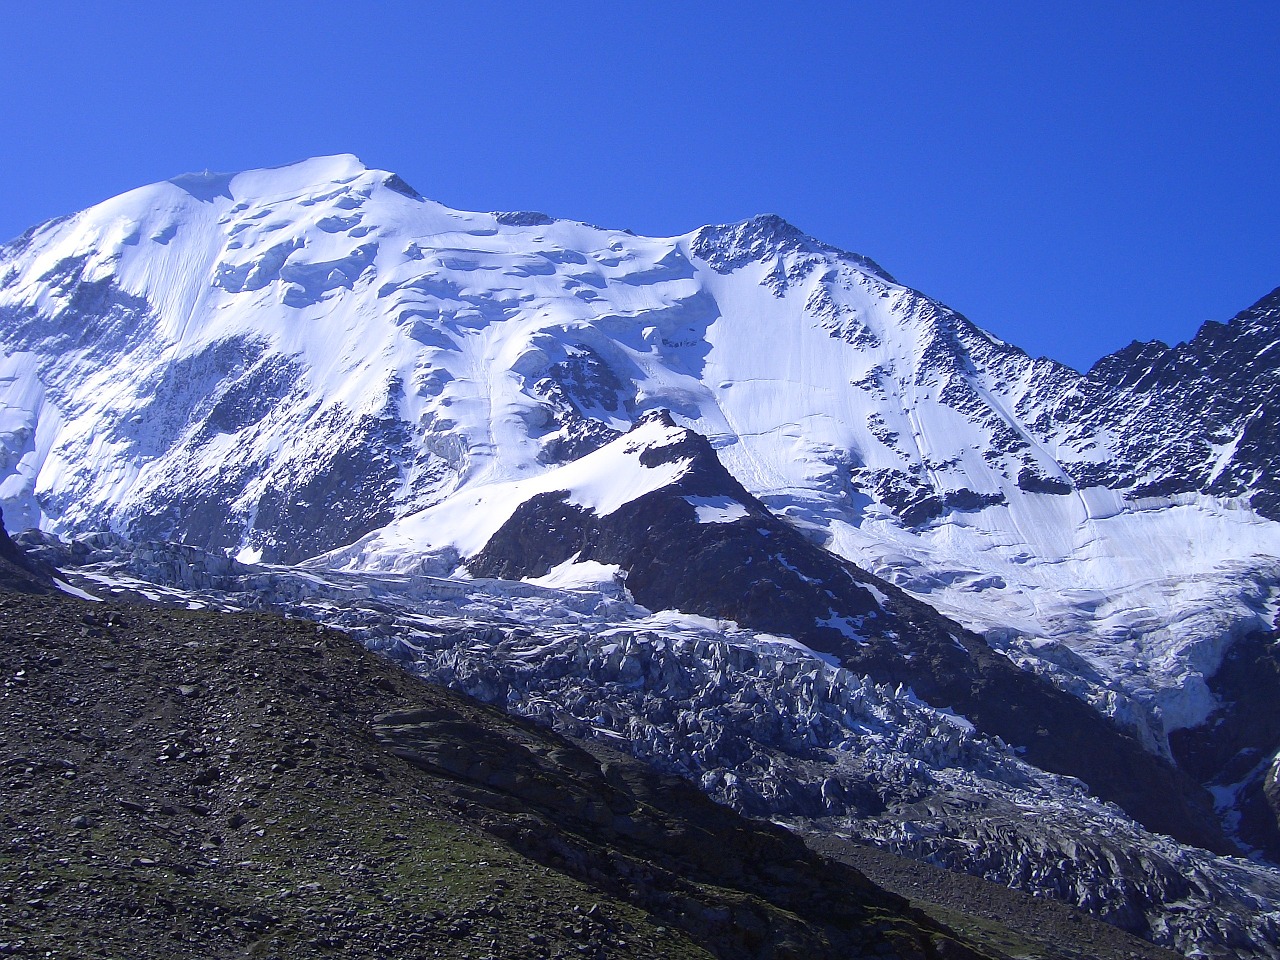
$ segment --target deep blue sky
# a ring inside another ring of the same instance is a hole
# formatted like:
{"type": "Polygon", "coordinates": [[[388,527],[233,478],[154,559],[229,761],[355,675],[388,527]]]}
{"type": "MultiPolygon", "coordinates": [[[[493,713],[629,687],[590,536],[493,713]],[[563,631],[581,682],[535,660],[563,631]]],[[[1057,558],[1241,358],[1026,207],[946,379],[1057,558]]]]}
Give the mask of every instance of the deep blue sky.
{"type": "Polygon", "coordinates": [[[660,236],[776,211],[820,239],[867,254],[897,276],[1027,350],[1083,367],[1134,338],[1186,339],[1205,318],[1227,319],[1280,282],[1280,2],[1029,3],[873,2],[602,3],[246,2],[0,2],[0,236],[11,237],[38,221],[190,169],[237,170],[343,151],[395,172],[431,198],[465,209],[531,209],[660,236]]]}

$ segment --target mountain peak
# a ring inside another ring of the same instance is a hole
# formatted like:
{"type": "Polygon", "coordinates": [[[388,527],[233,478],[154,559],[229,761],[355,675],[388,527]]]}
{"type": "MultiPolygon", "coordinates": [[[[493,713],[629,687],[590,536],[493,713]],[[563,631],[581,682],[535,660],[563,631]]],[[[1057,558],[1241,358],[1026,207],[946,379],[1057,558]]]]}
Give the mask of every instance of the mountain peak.
{"type": "Polygon", "coordinates": [[[802,230],[779,215],[774,213],[766,213],[756,215],[736,225],[755,234],[779,239],[808,240],[814,239],[805,234],[802,230]]]}
{"type": "Polygon", "coordinates": [[[651,424],[659,425],[663,427],[674,428],[678,426],[670,412],[667,408],[657,408],[646,412],[637,418],[629,432],[633,432],[642,427],[651,424]]]}
{"type": "Polygon", "coordinates": [[[736,223],[705,226],[697,231],[693,239],[692,252],[720,273],[729,273],[751,262],[765,261],[789,252],[818,252],[823,246],[777,214],[763,214],[736,223]]]}
{"type": "Polygon", "coordinates": [[[1233,318],[1232,323],[1259,329],[1273,330],[1280,327],[1280,287],[1278,287],[1233,318]]]}
{"type": "MultiPolygon", "coordinates": [[[[207,202],[219,197],[238,200],[248,197],[274,195],[299,192],[325,184],[336,183],[347,183],[372,170],[353,154],[337,154],[311,158],[279,166],[253,169],[234,173],[206,171],[187,173],[171,178],[168,182],[181,188],[198,199],[207,202]]],[[[386,178],[400,180],[394,174],[383,172],[386,178]]]]}
{"type": "Polygon", "coordinates": [[[876,262],[860,254],[844,250],[815,238],[777,214],[767,213],[734,223],[704,226],[695,233],[691,246],[692,253],[709,264],[719,274],[729,273],[753,262],[765,262],[789,254],[812,258],[812,264],[823,255],[834,256],[852,263],[861,270],[894,284],[898,282],[876,262]]]}

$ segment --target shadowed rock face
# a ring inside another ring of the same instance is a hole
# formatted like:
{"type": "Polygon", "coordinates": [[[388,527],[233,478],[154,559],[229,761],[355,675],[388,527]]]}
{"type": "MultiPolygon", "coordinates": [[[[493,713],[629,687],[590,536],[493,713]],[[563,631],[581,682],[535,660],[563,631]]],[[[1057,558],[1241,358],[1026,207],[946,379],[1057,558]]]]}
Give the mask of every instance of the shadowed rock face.
{"type": "Polygon", "coordinates": [[[53,589],[52,578],[54,570],[43,563],[29,557],[12,540],[3,526],[3,516],[0,514],[0,588],[26,593],[46,593],[53,589]]]}
{"type": "Polygon", "coordinates": [[[1241,840],[1274,862],[1280,862],[1280,788],[1275,777],[1280,746],[1280,630],[1254,633],[1238,640],[1209,684],[1221,706],[1200,727],[1175,732],[1170,739],[1178,764],[1194,778],[1223,792],[1222,813],[1237,822],[1237,833],[1241,840]]]}
{"type": "Polygon", "coordinates": [[[687,429],[680,440],[641,453],[645,466],[687,461],[689,466],[674,483],[635,499],[604,517],[568,501],[566,494],[544,493],[522,504],[467,566],[474,575],[515,579],[540,576],[571,557],[620,566],[629,592],[650,610],[670,609],[737,622],[744,627],[791,636],[875,681],[908,685],[927,703],[960,711],[984,731],[1026,748],[1026,758],[1040,768],[1082,778],[1097,795],[1116,803],[1149,828],[1219,852],[1231,851],[1217,824],[1208,795],[1196,783],[1076,699],[997,654],[981,639],[890,585],[816,545],[768,511],[725,471],[707,440],[687,429]],[[698,503],[733,504],[732,519],[700,523],[698,503]]]}

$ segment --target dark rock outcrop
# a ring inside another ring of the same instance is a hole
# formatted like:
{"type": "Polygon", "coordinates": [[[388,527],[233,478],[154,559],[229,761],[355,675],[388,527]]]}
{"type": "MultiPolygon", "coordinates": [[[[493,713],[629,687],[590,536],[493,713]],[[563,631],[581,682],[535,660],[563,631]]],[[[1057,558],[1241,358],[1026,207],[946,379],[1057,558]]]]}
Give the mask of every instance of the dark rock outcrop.
{"type": "Polygon", "coordinates": [[[55,588],[52,579],[55,571],[42,561],[31,558],[11,539],[3,523],[3,516],[0,514],[0,588],[27,593],[46,593],[55,588]]]}
{"type": "Polygon", "coordinates": [[[971,960],[996,954],[966,942],[846,866],[821,859],[780,828],[744,819],[706,799],[683,780],[659,777],[642,764],[615,754],[593,754],[559,736],[412,677],[338,634],[302,621],[80,601],[57,593],[38,598],[0,591],[0,654],[15,674],[0,688],[0,786],[5,790],[0,939],[17,955],[160,958],[220,956],[375,958],[410,956],[542,958],[569,955],[605,958],[903,957],[971,960]]]}
{"type": "Polygon", "coordinates": [[[1216,674],[1209,681],[1220,707],[1199,726],[1171,733],[1170,742],[1179,765],[1197,780],[1215,789],[1222,798],[1218,809],[1240,840],[1275,863],[1280,863],[1280,795],[1275,784],[1276,757],[1280,750],[1280,631],[1255,632],[1234,643],[1216,674]]]}

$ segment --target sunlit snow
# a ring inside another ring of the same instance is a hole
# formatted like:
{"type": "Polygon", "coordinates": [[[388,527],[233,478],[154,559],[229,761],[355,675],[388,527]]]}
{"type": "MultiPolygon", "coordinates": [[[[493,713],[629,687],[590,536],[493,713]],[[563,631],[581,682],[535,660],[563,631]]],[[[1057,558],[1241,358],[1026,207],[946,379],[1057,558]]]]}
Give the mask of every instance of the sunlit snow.
{"type": "Polygon", "coordinates": [[[744,505],[728,497],[684,497],[694,507],[698,523],[730,523],[748,516],[748,511],[744,505]]]}

